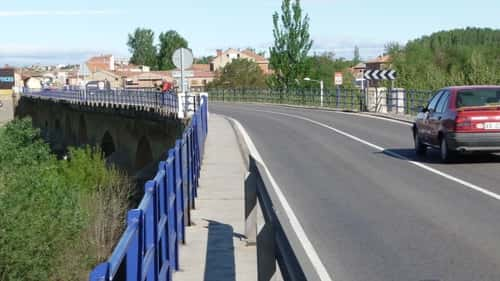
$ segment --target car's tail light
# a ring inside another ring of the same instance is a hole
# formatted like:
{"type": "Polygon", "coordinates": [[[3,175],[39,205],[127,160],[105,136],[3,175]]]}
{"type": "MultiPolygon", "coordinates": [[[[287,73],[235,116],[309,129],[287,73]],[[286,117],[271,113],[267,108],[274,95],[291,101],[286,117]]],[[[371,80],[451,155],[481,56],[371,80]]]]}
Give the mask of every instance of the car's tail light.
{"type": "Polygon", "coordinates": [[[455,131],[464,131],[471,130],[472,128],[472,124],[471,120],[469,116],[462,116],[458,115],[456,119],[455,126],[455,131]]]}

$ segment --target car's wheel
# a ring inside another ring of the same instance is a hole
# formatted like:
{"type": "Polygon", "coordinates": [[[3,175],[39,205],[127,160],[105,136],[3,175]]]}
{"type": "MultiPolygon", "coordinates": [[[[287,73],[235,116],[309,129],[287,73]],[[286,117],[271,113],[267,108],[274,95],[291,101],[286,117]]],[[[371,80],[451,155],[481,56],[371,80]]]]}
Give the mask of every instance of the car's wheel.
{"type": "Polygon", "coordinates": [[[415,151],[417,155],[425,155],[427,148],[427,146],[421,142],[417,129],[416,131],[415,129],[414,138],[415,151]]]}
{"type": "Polygon", "coordinates": [[[449,149],[445,136],[441,137],[440,146],[440,157],[442,162],[447,163],[451,162],[454,160],[455,156],[455,152],[449,149]]]}

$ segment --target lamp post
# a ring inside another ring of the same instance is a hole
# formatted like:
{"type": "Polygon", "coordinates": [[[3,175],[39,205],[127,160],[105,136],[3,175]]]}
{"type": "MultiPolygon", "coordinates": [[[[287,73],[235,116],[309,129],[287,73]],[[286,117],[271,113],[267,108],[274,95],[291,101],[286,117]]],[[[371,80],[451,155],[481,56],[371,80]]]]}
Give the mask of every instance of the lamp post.
{"type": "Polygon", "coordinates": [[[324,85],[323,80],[314,80],[308,77],[304,78],[305,81],[309,81],[318,82],[320,83],[320,106],[323,107],[324,87],[324,85]]]}

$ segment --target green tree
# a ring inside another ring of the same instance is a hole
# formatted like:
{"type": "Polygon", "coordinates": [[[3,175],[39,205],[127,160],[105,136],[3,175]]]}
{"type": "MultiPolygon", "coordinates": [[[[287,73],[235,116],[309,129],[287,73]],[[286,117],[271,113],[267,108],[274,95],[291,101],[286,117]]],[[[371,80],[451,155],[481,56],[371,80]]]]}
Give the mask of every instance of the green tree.
{"type": "Polygon", "coordinates": [[[195,58],[195,63],[200,64],[208,64],[216,57],[212,56],[201,56],[203,57],[195,58]]]}
{"type": "Polygon", "coordinates": [[[302,80],[308,71],[307,56],[312,46],[313,42],[310,38],[309,29],[309,16],[302,16],[302,9],[300,5],[300,0],[283,0],[281,8],[281,16],[277,11],[273,16],[273,20],[274,28],[273,32],[274,38],[274,46],[270,48],[270,65],[274,72],[270,81],[271,86],[280,89],[285,89],[297,85],[297,81],[302,80]]]}
{"type": "Polygon", "coordinates": [[[345,86],[352,86],[353,76],[348,70],[349,67],[355,63],[352,61],[346,60],[342,58],[335,59],[332,52],[326,52],[317,56],[308,57],[307,61],[310,66],[310,70],[308,75],[311,79],[318,80],[323,80],[325,88],[329,88],[334,87],[334,76],[335,72],[343,72],[343,81],[345,86]]]}
{"type": "Polygon", "coordinates": [[[361,60],[360,56],[359,47],[357,46],[355,46],[354,51],[353,59],[353,63],[354,65],[358,64],[361,60]]]}
{"type": "Polygon", "coordinates": [[[188,48],[188,43],[177,31],[171,30],[164,33],[163,32],[159,35],[159,39],[160,45],[159,43],[158,61],[159,65],[158,66],[160,70],[168,70],[175,69],[175,65],[174,65],[172,60],[172,56],[175,50],[179,48],[188,48]]]}
{"type": "Polygon", "coordinates": [[[220,76],[211,83],[210,87],[225,88],[264,88],[266,85],[266,78],[258,64],[254,62],[247,59],[236,59],[229,63],[223,68],[219,72],[220,76]]]}
{"type": "Polygon", "coordinates": [[[38,130],[33,129],[31,119],[17,119],[6,124],[0,131],[0,281],[69,280],[87,280],[91,268],[108,257],[122,232],[125,213],[128,203],[130,184],[125,176],[115,169],[109,167],[99,151],[92,149],[70,149],[70,161],[58,160],[51,154],[49,144],[44,142],[38,130]]]}
{"type": "Polygon", "coordinates": [[[434,89],[452,85],[489,84],[500,84],[500,31],[487,28],[465,28],[439,32],[410,41],[404,46],[392,43],[386,45],[386,52],[393,57],[393,66],[398,72],[398,85],[407,88],[434,89]]]}
{"type": "Polygon", "coordinates": [[[137,65],[145,65],[149,66],[153,69],[156,69],[158,64],[157,61],[157,50],[154,44],[154,33],[152,30],[143,28],[137,28],[133,34],[128,34],[128,40],[127,44],[132,55],[130,62],[137,65]]]}

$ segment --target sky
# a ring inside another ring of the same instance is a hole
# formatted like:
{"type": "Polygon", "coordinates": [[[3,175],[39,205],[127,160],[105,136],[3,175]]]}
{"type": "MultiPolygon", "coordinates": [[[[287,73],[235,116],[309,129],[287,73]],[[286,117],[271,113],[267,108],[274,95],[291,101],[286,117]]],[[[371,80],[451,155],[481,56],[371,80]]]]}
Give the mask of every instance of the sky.
{"type": "MultiPolygon", "coordinates": [[[[78,1],[58,0],[19,0],[10,1],[2,0],[0,7],[0,25],[2,32],[0,39],[0,65],[8,64],[12,65],[81,63],[91,56],[110,53],[120,58],[130,57],[126,44],[129,33],[139,26],[153,29],[156,34],[170,30],[176,30],[187,40],[195,56],[215,55],[216,49],[251,47],[259,51],[266,51],[273,43],[272,26],[272,13],[280,10],[281,0],[253,0],[249,1],[233,0],[91,0],[78,1]]],[[[370,59],[382,53],[387,42],[404,42],[438,31],[470,26],[500,28],[498,17],[500,1],[496,0],[421,0],[417,1],[393,0],[376,1],[372,0],[301,0],[303,10],[310,16],[310,32],[314,43],[312,52],[333,51],[337,57],[352,58],[354,46],[359,46],[362,59],[370,59]]]]}

